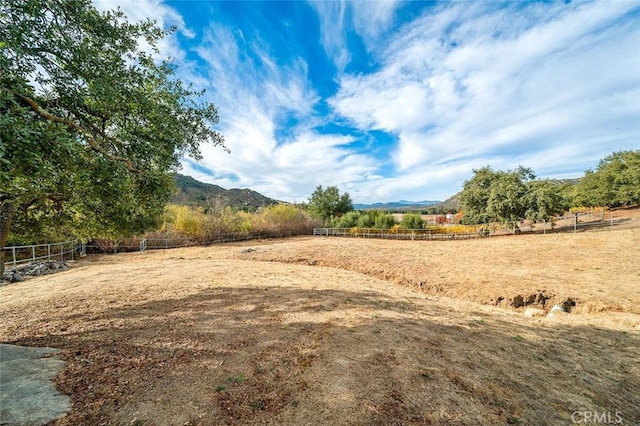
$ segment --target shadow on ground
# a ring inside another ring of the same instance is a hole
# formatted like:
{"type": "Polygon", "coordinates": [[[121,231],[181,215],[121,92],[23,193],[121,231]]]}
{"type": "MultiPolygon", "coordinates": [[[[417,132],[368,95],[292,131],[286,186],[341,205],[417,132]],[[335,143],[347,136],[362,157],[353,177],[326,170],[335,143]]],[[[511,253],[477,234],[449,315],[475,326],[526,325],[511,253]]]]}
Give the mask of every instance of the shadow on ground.
{"type": "Polygon", "coordinates": [[[509,314],[415,296],[399,301],[373,291],[306,290],[288,287],[247,287],[211,288],[191,296],[109,309],[100,313],[58,315],[53,311],[47,326],[11,343],[23,345],[57,347],[68,365],[55,381],[58,389],[72,398],[73,411],[52,425],[97,424],[179,425],[190,424],[426,424],[570,424],[574,412],[618,412],[626,425],[640,422],[639,333],[527,320],[509,314]]]}

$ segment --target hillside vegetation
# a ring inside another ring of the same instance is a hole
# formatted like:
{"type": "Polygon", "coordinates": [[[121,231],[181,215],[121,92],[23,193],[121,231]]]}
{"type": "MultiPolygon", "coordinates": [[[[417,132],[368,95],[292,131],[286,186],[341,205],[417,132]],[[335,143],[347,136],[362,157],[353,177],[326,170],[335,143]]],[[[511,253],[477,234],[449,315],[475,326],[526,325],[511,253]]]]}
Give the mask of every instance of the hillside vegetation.
{"type": "Polygon", "coordinates": [[[179,174],[175,174],[174,181],[178,192],[170,200],[171,203],[198,207],[205,207],[214,200],[218,200],[236,210],[254,211],[261,207],[275,205],[279,202],[250,189],[246,188],[242,189],[225,189],[217,185],[200,182],[192,177],[179,174]]]}

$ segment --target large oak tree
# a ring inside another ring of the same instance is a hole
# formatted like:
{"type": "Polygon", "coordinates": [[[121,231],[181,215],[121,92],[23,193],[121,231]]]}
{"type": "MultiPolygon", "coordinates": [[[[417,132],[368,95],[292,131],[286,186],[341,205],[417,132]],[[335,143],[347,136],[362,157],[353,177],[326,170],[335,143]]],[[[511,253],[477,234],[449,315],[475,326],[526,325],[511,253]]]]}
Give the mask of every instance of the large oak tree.
{"type": "Polygon", "coordinates": [[[493,222],[515,222],[526,218],[534,220],[548,220],[568,208],[568,204],[562,195],[560,185],[549,181],[537,181],[532,170],[521,166],[514,170],[504,171],[495,171],[488,166],[474,171],[474,176],[465,182],[460,198],[464,213],[463,222],[470,224],[485,224],[493,222]]]}
{"type": "Polygon", "coordinates": [[[194,90],[175,77],[176,65],[169,61],[158,61],[157,43],[169,34],[151,21],[131,23],[120,10],[100,12],[87,0],[0,0],[0,254],[4,248],[14,212],[56,211],[76,224],[83,232],[122,235],[147,229],[161,211],[173,189],[170,174],[179,167],[179,159],[186,154],[200,159],[199,146],[204,142],[224,147],[223,137],[212,127],[219,121],[215,105],[203,100],[202,93],[194,90]]]}
{"type": "Polygon", "coordinates": [[[595,170],[587,170],[585,175],[574,189],[574,204],[588,206],[600,206],[615,207],[635,205],[640,204],[640,149],[615,152],[601,160],[595,170]]]}

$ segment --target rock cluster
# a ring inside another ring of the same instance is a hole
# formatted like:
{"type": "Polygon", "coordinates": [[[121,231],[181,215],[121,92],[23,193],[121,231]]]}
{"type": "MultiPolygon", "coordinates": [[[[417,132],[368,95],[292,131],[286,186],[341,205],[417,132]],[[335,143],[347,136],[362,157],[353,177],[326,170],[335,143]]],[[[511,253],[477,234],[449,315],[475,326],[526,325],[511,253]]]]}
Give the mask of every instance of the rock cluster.
{"type": "Polygon", "coordinates": [[[13,268],[4,272],[1,280],[11,283],[23,281],[23,277],[28,276],[38,276],[48,274],[62,270],[68,269],[68,264],[64,261],[47,260],[49,261],[37,262],[31,262],[27,264],[13,268]]]}

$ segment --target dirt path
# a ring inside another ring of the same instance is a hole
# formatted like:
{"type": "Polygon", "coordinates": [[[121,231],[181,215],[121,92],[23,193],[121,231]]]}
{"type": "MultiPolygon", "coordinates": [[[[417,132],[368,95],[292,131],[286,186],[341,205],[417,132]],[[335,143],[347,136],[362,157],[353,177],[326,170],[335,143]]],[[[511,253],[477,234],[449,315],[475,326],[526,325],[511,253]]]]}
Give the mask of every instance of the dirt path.
{"type": "Polygon", "coordinates": [[[463,242],[422,243],[314,238],[105,256],[77,262],[71,270],[0,288],[1,342],[59,348],[68,366],[56,380],[57,389],[72,397],[73,410],[54,424],[208,425],[213,424],[568,424],[583,412],[617,413],[626,425],[640,423],[640,337],[637,305],[639,272],[637,264],[638,230],[505,238],[463,242]],[[541,319],[525,318],[519,310],[480,304],[499,294],[527,293],[534,288],[577,300],[576,313],[541,319]],[[417,279],[429,285],[418,291],[417,279]]]}

